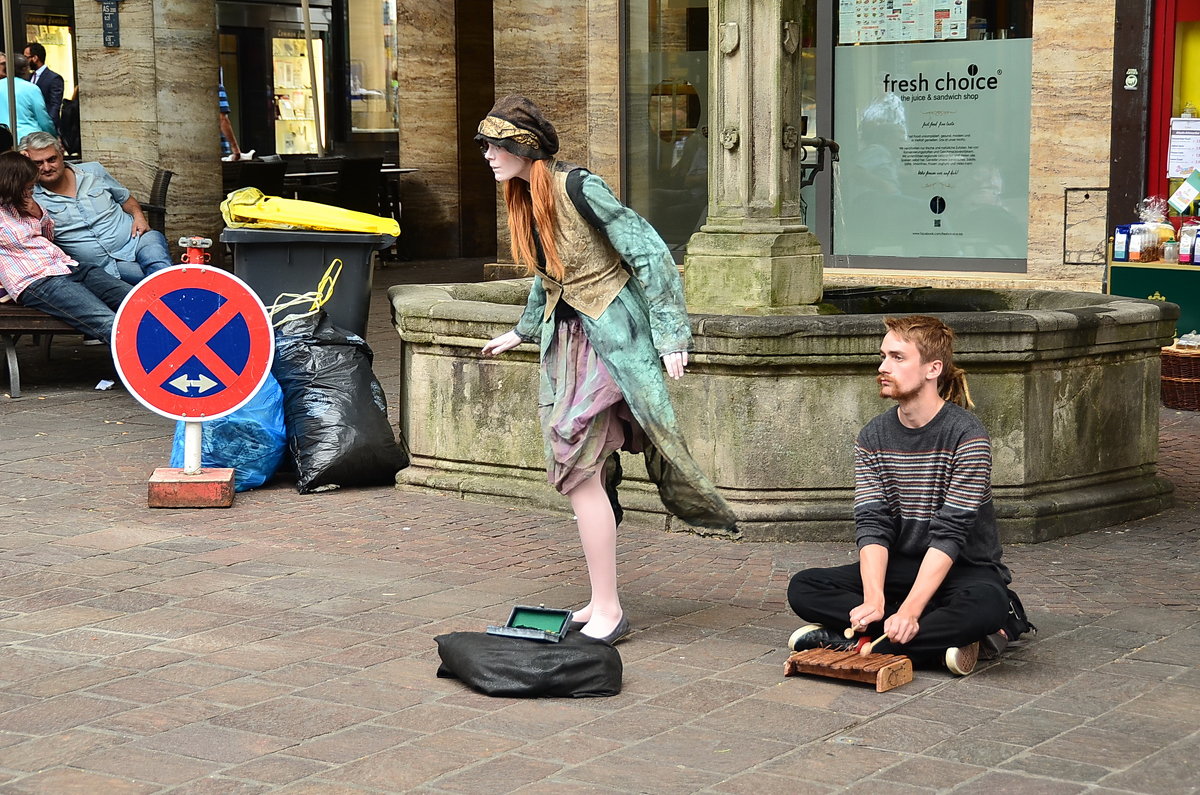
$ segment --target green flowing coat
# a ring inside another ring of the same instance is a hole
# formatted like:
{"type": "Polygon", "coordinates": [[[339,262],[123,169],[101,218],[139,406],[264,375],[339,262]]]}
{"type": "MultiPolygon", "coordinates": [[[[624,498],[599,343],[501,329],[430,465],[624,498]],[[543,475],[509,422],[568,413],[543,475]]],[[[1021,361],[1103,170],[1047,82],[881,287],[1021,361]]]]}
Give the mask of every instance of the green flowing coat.
{"type": "MultiPolygon", "coordinates": [[[[694,526],[736,532],[736,515],[692,457],[680,433],[666,386],[661,355],[690,349],[691,335],[679,272],[665,243],[649,223],[617,199],[607,184],[594,174],[584,173],[581,194],[601,224],[601,229],[633,277],[597,319],[578,313],[589,343],[607,366],[633,416],[649,439],[644,455],[648,474],[658,489],[663,505],[674,515],[694,526]]],[[[546,297],[541,275],[535,275],[526,307],[514,331],[525,341],[539,343],[543,363],[556,331],[555,317],[543,321],[546,297]]],[[[550,393],[547,374],[543,366],[540,393],[550,393]]],[[[560,201],[557,212],[578,212],[574,206],[560,201]]]]}

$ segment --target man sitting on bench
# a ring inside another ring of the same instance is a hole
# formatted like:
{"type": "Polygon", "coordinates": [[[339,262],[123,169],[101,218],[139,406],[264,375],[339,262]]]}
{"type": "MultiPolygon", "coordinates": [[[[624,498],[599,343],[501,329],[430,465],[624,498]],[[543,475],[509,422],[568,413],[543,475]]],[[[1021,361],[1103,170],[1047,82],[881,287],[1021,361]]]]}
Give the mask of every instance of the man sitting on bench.
{"type": "Polygon", "coordinates": [[[19,303],[61,319],[83,333],[109,343],[111,339],[115,311],[132,288],[95,265],[77,263],[54,244],[54,223],[33,198],[33,191],[38,175],[38,168],[30,159],[16,152],[0,152],[0,286],[19,303]]]}
{"type": "Polygon", "coordinates": [[[19,150],[39,168],[38,183],[33,196],[55,222],[56,244],[79,263],[99,266],[112,275],[132,284],[153,273],[173,265],[164,234],[151,229],[138,201],[98,163],[69,164],[65,161],[64,151],[57,137],[43,133],[30,133],[20,140],[19,150]]]}

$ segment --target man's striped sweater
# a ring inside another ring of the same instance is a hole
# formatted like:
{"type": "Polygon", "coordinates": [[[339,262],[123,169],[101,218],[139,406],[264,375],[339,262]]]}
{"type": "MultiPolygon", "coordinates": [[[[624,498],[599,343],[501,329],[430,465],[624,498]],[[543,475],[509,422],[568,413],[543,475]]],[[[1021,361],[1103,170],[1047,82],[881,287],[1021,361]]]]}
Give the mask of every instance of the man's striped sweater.
{"type": "Polygon", "coordinates": [[[986,429],[974,414],[948,401],[929,423],[915,430],[901,424],[896,407],[874,418],[860,432],[855,449],[855,521],[858,547],[878,543],[896,554],[920,559],[930,547],[941,550],[957,562],[994,566],[1007,583],[1012,577],[1001,561],[1001,552],[991,494],[991,445],[986,429]]]}

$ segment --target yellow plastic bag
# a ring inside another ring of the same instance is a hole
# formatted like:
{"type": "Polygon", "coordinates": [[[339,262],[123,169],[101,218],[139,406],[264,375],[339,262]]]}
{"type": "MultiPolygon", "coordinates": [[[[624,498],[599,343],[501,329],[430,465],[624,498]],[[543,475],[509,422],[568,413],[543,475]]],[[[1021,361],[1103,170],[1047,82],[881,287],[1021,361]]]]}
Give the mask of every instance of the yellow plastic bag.
{"type": "Polygon", "coordinates": [[[400,236],[399,222],[393,219],[345,209],[319,203],[264,195],[259,189],[248,187],[232,191],[220,205],[225,224],[233,228],[289,229],[357,232],[400,236]]]}

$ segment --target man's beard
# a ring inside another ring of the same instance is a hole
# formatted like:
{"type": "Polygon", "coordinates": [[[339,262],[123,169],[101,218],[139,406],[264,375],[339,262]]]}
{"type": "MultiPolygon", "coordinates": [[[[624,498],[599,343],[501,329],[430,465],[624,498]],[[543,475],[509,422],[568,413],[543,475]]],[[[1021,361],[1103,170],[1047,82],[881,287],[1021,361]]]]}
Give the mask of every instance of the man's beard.
{"type": "Polygon", "coordinates": [[[876,379],[880,389],[879,397],[885,399],[892,399],[901,402],[917,396],[920,391],[920,385],[905,392],[898,391],[895,380],[887,379],[881,375],[876,379]],[[885,381],[891,385],[893,390],[893,394],[886,394],[883,388],[885,381]]]}

